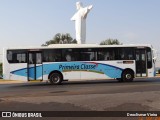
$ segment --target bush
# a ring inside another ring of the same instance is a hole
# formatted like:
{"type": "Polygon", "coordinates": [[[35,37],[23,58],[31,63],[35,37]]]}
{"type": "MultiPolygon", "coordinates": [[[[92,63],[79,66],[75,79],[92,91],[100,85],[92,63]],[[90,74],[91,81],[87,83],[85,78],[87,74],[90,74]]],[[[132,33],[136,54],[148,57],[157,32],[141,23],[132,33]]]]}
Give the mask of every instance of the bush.
{"type": "Polygon", "coordinates": [[[2,75],[2,71],[3,71],[2,67],[2,63],[0,63],[0,75],[2,75]]]}

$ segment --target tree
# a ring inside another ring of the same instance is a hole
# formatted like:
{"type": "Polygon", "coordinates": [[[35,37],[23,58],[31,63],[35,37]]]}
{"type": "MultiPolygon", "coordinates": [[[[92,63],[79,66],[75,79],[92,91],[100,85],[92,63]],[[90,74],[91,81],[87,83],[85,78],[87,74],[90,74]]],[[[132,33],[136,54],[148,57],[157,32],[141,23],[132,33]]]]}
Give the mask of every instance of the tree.
{"type": "Polygon", "coordinates": [[[1,77],[3,70],[3,66],[2,68],[3,64],[1,62],[0,64],[0,75],[1,77]]]}
{"type": "Polygon", "coordinates": [[[47,46],[51,44],[75,44],[78,42],[76,40],[71,37],[69,33],[63,34],[57,33],[53,38],[52,40],[46,41],[46,43],[41,45],[43,46],[47,46]]]}
{"type": "Polygon", "coordinates": [[[123,43],[121,43],[116,39],[112,39],[108,38],[110,39],[105,40],[100,43],[100,45],[121,45],[123,43]]]}

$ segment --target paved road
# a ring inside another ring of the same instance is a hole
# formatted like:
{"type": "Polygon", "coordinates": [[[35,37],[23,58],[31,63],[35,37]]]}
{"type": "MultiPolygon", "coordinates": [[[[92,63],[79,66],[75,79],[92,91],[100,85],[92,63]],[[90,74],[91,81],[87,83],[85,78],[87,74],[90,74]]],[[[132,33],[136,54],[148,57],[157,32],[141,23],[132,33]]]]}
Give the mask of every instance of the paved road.
{"type": "Polygon", "coordinates": [[[120,83],[115,80],[104,81],[97,81],[75,82],[67,82],[62,85],[52,85],[45,83],[30,83],[8,84],[0,84],[0,110],[2,111],[7,110],[12,111],[10,110],[24,111],[24,110],[28,111],[32,110],[39,111],[92,111],[90,110],[97,111],[144,111],[142,110],[149,111],[160,111],[160,78],[156,78],[152,79],[137,79],[133,82],[129,83],[120,83]]]}

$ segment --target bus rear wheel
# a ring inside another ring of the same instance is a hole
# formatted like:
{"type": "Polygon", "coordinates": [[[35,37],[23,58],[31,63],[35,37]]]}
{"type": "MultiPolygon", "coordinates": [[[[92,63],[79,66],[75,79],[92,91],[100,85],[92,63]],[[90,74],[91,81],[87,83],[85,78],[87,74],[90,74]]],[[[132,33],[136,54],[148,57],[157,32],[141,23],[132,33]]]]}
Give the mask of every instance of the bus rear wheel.
{"type": "Polygon", "coordinates": [[[61,74],[57,73],[52,73],[50,77],[50,83],[56,85],[57,85],[61,84],[62,80],[63,79],[61,74]]]}
{"type": "Polygon", "coordinates": [[[134,77],[134,75],[132,71],[128,70],[127,70],[123,72],[122,76],[122,80],[125,82],[132,82],[134,77]]]}

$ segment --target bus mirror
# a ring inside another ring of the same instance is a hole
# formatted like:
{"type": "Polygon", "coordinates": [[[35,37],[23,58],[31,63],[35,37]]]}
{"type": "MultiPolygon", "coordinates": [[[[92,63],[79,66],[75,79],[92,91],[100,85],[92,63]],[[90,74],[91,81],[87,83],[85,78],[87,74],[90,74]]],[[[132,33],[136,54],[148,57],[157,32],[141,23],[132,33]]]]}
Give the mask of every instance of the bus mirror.
{"type": "Polygon", "coordinates": [[[155,57],[152,59],[156,61],[157,59],[157,57],[155,57]]]}
{"type": "Polygon", "coordinates": [[[156,57],[152,58],[155,60],[158,58],[156,57]]]}

